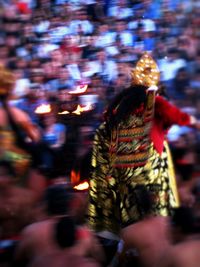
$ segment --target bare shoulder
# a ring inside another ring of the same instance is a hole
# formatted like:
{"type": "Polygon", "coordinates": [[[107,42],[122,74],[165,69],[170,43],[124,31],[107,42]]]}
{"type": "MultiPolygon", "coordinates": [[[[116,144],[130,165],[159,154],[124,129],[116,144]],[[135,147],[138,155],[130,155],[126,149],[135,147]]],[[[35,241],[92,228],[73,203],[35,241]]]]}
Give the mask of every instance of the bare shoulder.
{"type": "Polygon", "coordinates": [[[22,232],[22,236],[28,236],[28,237],[32,236],[36,237],[36,235],[40,235],[43,230],[48,228],[53,225],[51,224],[54,223],[50,220],[43,220],[45,221],[37,222],[33,223],[25,227],[22,232]]]}

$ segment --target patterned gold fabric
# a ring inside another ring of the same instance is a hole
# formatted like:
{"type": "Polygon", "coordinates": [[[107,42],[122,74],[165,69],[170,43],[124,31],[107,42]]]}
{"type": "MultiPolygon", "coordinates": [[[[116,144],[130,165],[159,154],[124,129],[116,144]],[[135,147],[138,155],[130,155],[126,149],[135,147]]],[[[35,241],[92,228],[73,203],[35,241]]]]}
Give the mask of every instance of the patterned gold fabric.
{"type": "Polygon", "coordinates": [[[159,214],[165,216],[170,215],[172,208],[177,207],[179,203],[178,202],[176,186],[172,163],[168,146],[166,142],[164,144],[164,150],[161,155],[155,150],[152,143],[149,144],[148,159],[146,163],[143,166],[119,168],[113,165],[113,161],[117,159],[110,154],[110,145],[111,139],[110,134],[106,127],[106,123],[103,123],[96,132],[94,143],[92,159],[92,165],[93,169],[91,174],[89,195],[88,222],[90,227],[97,231],[101,231],[106,230],[114,233],[118,233],[120,228],[140,220],[142,215],[138,204],[137,206],[137,198],[133,189],[139,184],[145,185],[149,191],[153,200],[152,214],[159,214]]]}
{"type": "Polygon", "coordinates": [[[143,166],[147,161],[149,157],[150,135],[150,131],[152,124],[152,118],[154,114],[154,108],[155,92],[150,90],[147,94],[147,104],[145,109],[143,105],[126,119],[121,122],[111,133],[111,139],[110,152],[112,159],[112,166],[120,168],[132,167],[143,166]]]}

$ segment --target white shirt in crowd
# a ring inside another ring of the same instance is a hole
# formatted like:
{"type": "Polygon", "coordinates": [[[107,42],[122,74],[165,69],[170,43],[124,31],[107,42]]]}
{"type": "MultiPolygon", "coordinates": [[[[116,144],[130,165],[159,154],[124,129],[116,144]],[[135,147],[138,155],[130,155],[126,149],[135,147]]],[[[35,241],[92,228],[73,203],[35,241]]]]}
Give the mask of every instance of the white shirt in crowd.
{"type": "Polygon", "coordinates": [[[181,59],[169,60],[167,57],[160,60],[158,60],[158,64],[160,72],[161,72],[161,81],[169,81],[175,78],[176,75],[178,70],[181,68],[186,67],[186,61],[183,59],[181,59]]]}
{"type": "Polygon", "coordinates": [[[91,34],[93,32],[93,28],[94,28],[92,23],[88,20],[72,20],[69,25],[70,30],[72,34],[78,34],[80,28],[80,26],[84,34],[91,34]]]}
{"type": "Polygon", "coordinates": [[[116,79],[118,75],[118,73],[117,64],[115,62],[111,60],[107,60],[102,63],[100,61],[96,60],[97,61],[92,61],[88,62],[88,70],[87,75],[90,76],[91,76],[97,73],[101,75],[102,76],[104,76],[107,81],[112,81],[116,79]]]}
{"type": "Polygon", "coordinates": [[[121,8],[120,7],[116,5],[117,6],[110,7],[108,10],[108,16],[115,17],[119,19],[125,19],[129,17],[133,16],[133,12],[132,9],[127,7],[121,8]]]}
{"type": "Polygon", "coordinates": [[[68,70],[70,75],[71,76],[73,80],[78,81],[82,80],[81,79],[81,73],[79,67],[77,63],[71,63],[73,64],[69,64],[67,67],[68,70]]]}
{"type": "Polygon", "coordinates": [[[26,78],[20,78],[22,79],[17,79],[15,83],[15,85],[13,89],[13,93],[14,97],[19,98],[27,94],[29,90],[30,84],[30,80],[26,78]]]}
{"type": "Polygon", "coordinates": [[[45,58],[49,57],[51,52],[54,50],[58,49],[59,47],[58,45],[49,43],[50,42],[45,42],[38,46],[37,51],[38,56],[41,58],[45,58]]]}
{"type": "Polygon", "coordinates": [[[95,44],[96,47],[100,47],[104,48],[111,45],[115,42],[115,38],[116,36],[115,32],[108,32],[110,31],[103,33],[98,36],[97,37],[95,44]]]}
{"type": "Polygon", "coordinates": [[[143,30],[146,32],[155,32],[156,30],[156,26],[155,22],[151,19],[143,19],[139,21],[137,20],[130,21],[128,24],[128,28],[131,29],[135,30],[136,29],[138,28],[139,23],[143,26],[143,30]]]}

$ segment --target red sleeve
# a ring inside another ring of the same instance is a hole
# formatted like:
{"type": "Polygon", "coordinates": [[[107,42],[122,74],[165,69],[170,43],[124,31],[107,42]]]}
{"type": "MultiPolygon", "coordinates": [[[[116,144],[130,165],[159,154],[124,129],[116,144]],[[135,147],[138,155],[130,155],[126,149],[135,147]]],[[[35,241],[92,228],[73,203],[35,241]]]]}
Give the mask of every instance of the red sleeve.
{"type": "Polygon", "coordinates": [[[178,108],[160,96],[156,96],[155,109],[155,116],[156,120],[162,121],[163,126],[166,128],[168,128],[175,124],[182,126],[190,125],[190,117],[187,113],[183,112],[178,108]]]}

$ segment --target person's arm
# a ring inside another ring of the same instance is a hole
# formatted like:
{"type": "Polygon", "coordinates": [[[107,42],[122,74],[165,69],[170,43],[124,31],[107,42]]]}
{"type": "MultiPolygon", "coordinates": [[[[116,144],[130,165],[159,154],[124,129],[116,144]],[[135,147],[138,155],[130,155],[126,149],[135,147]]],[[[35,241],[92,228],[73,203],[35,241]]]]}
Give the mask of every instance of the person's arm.
{"type": "Polygon", "coordinates": [[[25,134],[34,142],[38,142],[40,139],[40,133],[38,129],[32,122],[29,116],[23,111],[15,107],[10,107],[6,100],[5,101],[1,101],[4,109],[6,113],[8,120],[9,123],[15,133],[17,137],[18,141],[22,146],[25,145],[25,141],[23,137],[22,136],[22,130],[24,130],[25,134]]]}
{"type": "Polygon", "coordinates": [[[20,110],[15,109],[15,116],[17,120],[17,122],[21,128],[25,133],[31,140],[32,142],[36,142],[36,143],[40,140],[41,136],[40,132],[38,127],[34,124],[33,123],[28,115],[24,112],[20,110]]]}
{"type": "Polygon", "coordinates": [[[193,126],[199,128],[199,122],[194,118],[196,117],[191,116],[188,114],[182,111],[177,107],[162,97],[161,96],[157,96],[156,98],[155,107],[155,117],[162,121],[162,123],[166,129],[176,124],[180,126],[193,126]]]}

